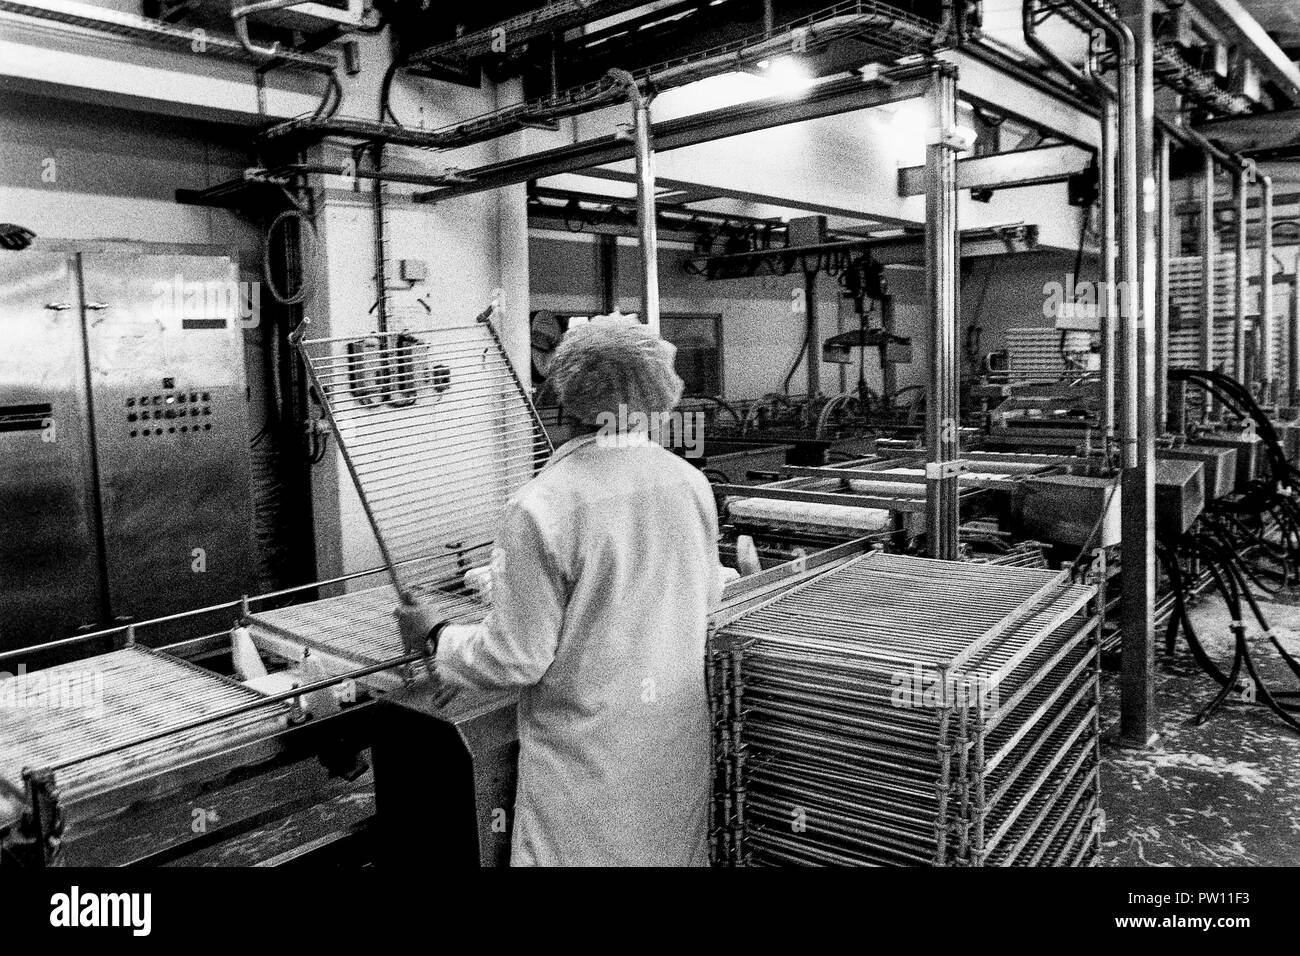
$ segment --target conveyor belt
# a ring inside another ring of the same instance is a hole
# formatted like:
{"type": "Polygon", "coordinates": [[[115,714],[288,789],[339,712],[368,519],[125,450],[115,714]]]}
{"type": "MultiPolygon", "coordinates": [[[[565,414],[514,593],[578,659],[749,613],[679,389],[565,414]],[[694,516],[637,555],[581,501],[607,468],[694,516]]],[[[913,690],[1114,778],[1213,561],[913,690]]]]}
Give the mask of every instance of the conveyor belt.
{"type": "MultiPolygon", "coordinates": [[[[255,642],[260,649],[282,657],[296,657],[299,647],[315,651],[333,671],[342,671],[394,659],[405,653],[393,613],[398,603],[397,593],[392,586],[381,586],[304,604],[291,606],[250,615],[247,622],[255,642]]],[[[469,594],[419,587],[416,591],[425,604],[454,623],[477,623],[486,615],[487,606],[469,594]]],[[[378,689],[390,688],[396,678],[395,674],[381,672],[364,681],[378,689]]]]}
{"type": "MultiPolygon", "coordinates": [[[[137,646],[8,679],[0,685],[0,694],[16,696],[0,712],[0,827],[12,822],[24,802],[23,772],[117,746],[139,737],[260,699],[262,695],[236,682],[164,654],[137,646]]],[[[265,737],[286,726],[289,709],[287,704],[272,704],[244,714],[107,755],[75,763],[57,772],[56,779],[61,799],[67,802],[147,777],[158,776],[179,765],[259,737],[265,737]]]]}

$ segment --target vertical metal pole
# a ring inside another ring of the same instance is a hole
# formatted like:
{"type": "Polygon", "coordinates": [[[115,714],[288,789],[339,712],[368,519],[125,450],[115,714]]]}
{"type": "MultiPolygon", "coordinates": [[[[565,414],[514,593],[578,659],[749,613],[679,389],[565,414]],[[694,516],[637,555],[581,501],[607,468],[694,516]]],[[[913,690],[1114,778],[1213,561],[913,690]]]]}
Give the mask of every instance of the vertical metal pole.
{"type": "Polygon", "coordinates": [[[1154,337],[1150,325],[1155,313],[1155,188],[1153,172],[1154,86],[1151,0],[1122,0],[1120,7],[1124,22],[1117,31],[1119,54],[1121,265],[1125,287],[1121,309],[1123,361],[1122,410],[1121,560],[1123,572],[1121,672],[1121,737],[1128,744],[1146,747],[1155,734],[1154,669],[1154,634],[1155,572],[1154,337]]]}
{"type": "Polygon", "coordinates": [[[880,302],[882,329],[886,338],[886,343],[884,347],[882,365],[882,399],[888,408],[892,402],[893,397],[897,391],[897,377],[896,364],[889,360],[890,338],[896,330],[894,299],[893,295],[887,293],[882,298],[880,302]]]}
{"type": "Polygon", "coordinates": [[[1248,386],[1246,365],[1247,237],[1248,214],[1247,191],[1247,178],[1244,170],[1234,170],[1235,203],[1236,207],[1235,284],[1233,337],[1233,376],[1244,384],[1248,386]]]}
{"type": "Polygon", "coordinates": [[[641,320],[658,333],[660,323],[659,294],[657,268],[657,217],[650,99],[642,92],[633,76],[625,70],[611,69],[605,75],[606,81],[624,91],[633,109],[633,132],[641,265],[642,295],[641,320]]]}
{"type": "Polygon", "coordinates": [[[805,280],[805,315],[807,338],[805,361],[806,367],[808,397],[810,402],[808,412],[812,415],[811,402],[820,393],[820,368],[821,364],[817,304],[817,271],[807,269],[804,274],[805,280]]]}
{"type": "Polygon", "coordinates": [[[658,333],[660,325],[660,315],[657,267],[657,213],[655,195],[654,157],[651,136],[650,100],[646,97],[638,94],[634,101],[635,124],[634,122],[638,216],[642,273],[642,321],[658,333]]]}
{"type": "Polygon", "coordinates": [[[1290,308],[1288,316],[1287,335],[1288,351],[1286,405],[1297,405],[1297,398],[1300,391],[1300,253],[1298,253],[1294,264],[1290,308]]]}
{"type": "Polygon", "coordinates": [[[1260,371],[1262,401],[1266,403],[1274,403],[1277,399],[1277,388],[1273,286],[1273,194],[1271,178],[1261,174],[1259,178],[1261,193],[1261,240],[1260,293],[1259,300],[1260,371]]]}
{"type": "Polygon", "coordinates": [[[1160,133],[1157,142],[1158,148],[1156,168],[1157,202],[1155,300],[1155,368],[1154,372],[1155,402],[1154,421],[1157,432],[1163,434],[1168,430],[1169,414],[1168,404],[1169,296],[1169,263],[1171,220],[1170,160],[1171,144],[1168,134],[1160,133]]]}
{"type": "Polygon", "coordinates": [[[1102,233],[1101,250],[1104,291],[1103,313],[1100,318],[1101,346],[1101,418],[1105,453],[1108,460],[1115,447],[1116,435],[1115,421],[1116,399],[1116,321],[1118,314],[1116,262],[1116,165],[1118,125],[1118,113],[1115,101],[1109,96],[1103,96],[1101,102],[1101,150],[1100,181],[1102,204],[1102,233]]]}
{"type": "MultiPolygon", "coordinates": [[[[1215,160],[1209,151],[1205,149],[1203,158],[1200,251],[1202,259],[1202,275],[1200,365],[1202,369],[1214,369],[1215,278],[1214,257],[1215,160]]],[[[1212,404],[1207,396],[1202,405],[1202,421],[1208,421],[1212,404]]]]}
{"type": "Polygon", "coordinates": [[[958,489],[957,302],[958,290],[957,153],[961,145],[955,135],[957,95],[957,82],[954,68],[943,63],[934,69],[927,97],[929,118],[925,169],[927,308],[931,320],[930,369],[927,397],[927,541],[931,557],[954,560],[958,552],[958,489]]]}
{"type": "Polygon", "coordinates": [[[603,314],[612,314],[617,307],[618,269],[617,236],[610,234],[601,234],[598,239],[599,247],[601,293],[603,314]]]}

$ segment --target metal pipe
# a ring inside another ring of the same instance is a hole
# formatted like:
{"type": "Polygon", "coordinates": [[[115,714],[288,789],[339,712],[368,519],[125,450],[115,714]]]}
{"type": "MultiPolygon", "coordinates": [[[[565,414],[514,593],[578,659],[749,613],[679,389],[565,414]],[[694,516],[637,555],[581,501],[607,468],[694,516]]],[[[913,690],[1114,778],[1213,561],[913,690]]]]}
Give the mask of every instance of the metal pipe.
{"type": "Polygon", "coordinates": [[[1261,223],[1262,227],[1261,248],[1259,328],[1261,365],[1260,375],[1262,400],[1266,403],[1277,402],[1276,356],[1274,347],[1275,325],[1273,291],[1273,191],[1271,177],[1260,173],[1258,177],[1261,193],[1261,223]]]}
{"type": "MultiPolygon", "coordinates": [[[[1124,4],[1141,38],[1140,46],[1127,22],[1082,0],[1067,0],[1068,7],[1084,22],[1105,34],[1117,48],[1117,97],[1119,116],[1117,175],[1120,219],[1119,315],[1121,324],[1121,372],[1122,556],[1124,575],[1121,735],[1132,744],[1147,745],[1154,725],[1154,578],[1154,354],[1152,338],[1144,329],[1144,318],[1153,311],[1154,251],[1146,219],[1138,216],[1149,198],[1153,202],[1150,145],[1154,120],[1150,0],[1136,0],[1124,4]]],[[[1031,33],[1035,0],[1025,0],[1032,7],[1023,14],[1031,33]]]]}
{"type": "Polygon", "coordinates": [[[808,270],[804,272],[805,290],[806,353],[805,357],[807,384],[809,403],[807,411],[810,416],[812,412],[812,402],[820,392],[820,370],[821,362],[818,324],[817,275],[816,270],[808,270]]]}
{"type": "MultiPolygon", "coordinates": [[[[1215,302],[1214,262],[1214,245],[1215,159],[1208,150],[1203,154],[1201,231],[1199,247],[1202,259],[1202,276],[1200,366],[1206,370],[1214,368],[1213,353],[1215,302]]],[[[1207,395],[1202,405],[1201,416],[1203,421],[1208,421],[1211,414],[1212,403],[1207,395]]]]}
{"type": "Polygon", "coordinates": [[[280,57],[281,49],[280,41],[274,41],[270,47],[258,46],[251,41],[246,19],[250,14],[281,9],[299,5],[306,0],[258,0],[260,1],[232,8],[231,15],[234,31],[242,46],[253,56],[265,60],[272,60],[280,57]]]}
{"type": "Polygon", "coordinates": [[[632,74],[622,70],[610,70],[606,75],[611,82],[625,92],[633,109],[633,130],[642,284],[642,321],[658,333],[660,325],[660,316],[657,262],[657,215],[655,197],[655,180],[650,99],[643,94],[632,74]]]}
{"type": "Polygon", "coordinates": [[[1242,384],[1247,384],[1246,356],[1247,242],[1248,209],[1247,196],[1247,178],[1243,173],[1235,177],[1234,192],[1236,211],[1234,322],[1233,329],[1233,374],[1242,384]]]}
{"type": "Polygon", "coordinates": [[[1101,419],[1105,456],[1109,458],[1115,443],[1116,378],[1115,373],[1116,345],[1115,322],[1118,311],[1116,276],[1116,220],[1117,124],[1118,114],[1115,100],[1104,95],[1101,99],[1101,147],[1100,180],[1102,207],[1102,238],[1100,251],[1104,286],[1103,310],[1100,317],[1102,406],[1101,419]]]}
{"type": "Polygon", "coordinates": [[[927,97],[930,116],[925,168],[927,304],[932,323],[930,347],[931,368],[927,396],[927,542],[931,557],[955,561],[958,550],[958,376],[957,357],[958,271],[957,152],[961,146],[954,133],[957,120],[957,83],[954,69],[946,63],[934,67],[927,97]]]}
{"type": "Polygon", "coordinates": [[[1156,429],[1163,434],[1169,427],[1168,388],[1169,348],[1169,262],[1171,235],[1170,140],[1168,133],[1160,132],[1157,142],[1158,149],[1156,167],[1157,207],[1155,296],[1155,365],[1154,376],[1155,398],[1154,420],[1156,429]]]}
{"type": "Polygon", "coordinates": [[[1154,650],[1156,573],[1155,562],[1155,337],[1149,325],[1155,311],[1154,156],[1154,89],[1152,0],[1119,0],[1123,19],[1114,21],[1113,33],[1120,46],[1119,75],[1122,132],[1121,144],[1129,147],[1122,176],[1128,178],[1127,189],[1122,189],[1124,228],[1127,235],[1121,246],[1124,263],[1127,303],[1122,315],[1124,355],[1124,411],[1121,510],[1122,611],[1121,736],[1131,745],[1146,746],[1157,733],[1154,650]]]}
{"type": "Polygon", "coordinates": [[[1297,254],[1293,270],[1291,302],[1288,318],[1287,335],[1288,353],[1286,405],[1295,405],[1300,394],[1300,253],[1297,254]]]}

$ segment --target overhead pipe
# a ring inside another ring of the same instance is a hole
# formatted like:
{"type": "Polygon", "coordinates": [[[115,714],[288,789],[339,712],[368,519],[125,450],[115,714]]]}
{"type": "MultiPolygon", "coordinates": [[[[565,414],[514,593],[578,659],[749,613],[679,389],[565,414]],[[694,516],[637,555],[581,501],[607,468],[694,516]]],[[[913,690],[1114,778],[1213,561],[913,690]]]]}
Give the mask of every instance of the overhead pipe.
{"type": "Polygon", "coordinates": [[[625,70],[613,69],[606,74],[606,78],[625,93],[633,110],[633,130],[642,288],[642,310],[641,321],[657,333],[660,327],[660,309],[657,262],[657,220],[650,98],[643,93],[632,75],[625,70]]]}
{"type": "MultiPolygon", "coordinates": [[[[195,37],[192,30],[178,25],[120,10],[86,4],[51,4],[47,2],[23,2],[19,0],[0,0],[0,13],[12,14],[111,35],[136,39],[182,49],[193,52],[195,37]]],[[[283,49],[276,54],[285,67],[312,72],[333,73],[336,64],[332,56],[283,49]]],[[[243,46],[224,36],[211,35],[206,38],[205,50],[208,55],[233,56],[243,61],[246,53],[251,53],[255,59],[263,59],[262,48],[243,46]]],[[[235,29],[238,33],[241,27],[236,21],[235,29]]]]}
{"type": "Polygon", "coordinates": [[[277,10],[300,5],[307,0],[259,0],[242,6],[232,7],[231,16],[235,33],[242,46],[254,57],[267,61],[278,58],[281,53],[281,44],[277,40],[268,47],[260,46],[251,41],[246,18],[257,13],[277,10]]]}

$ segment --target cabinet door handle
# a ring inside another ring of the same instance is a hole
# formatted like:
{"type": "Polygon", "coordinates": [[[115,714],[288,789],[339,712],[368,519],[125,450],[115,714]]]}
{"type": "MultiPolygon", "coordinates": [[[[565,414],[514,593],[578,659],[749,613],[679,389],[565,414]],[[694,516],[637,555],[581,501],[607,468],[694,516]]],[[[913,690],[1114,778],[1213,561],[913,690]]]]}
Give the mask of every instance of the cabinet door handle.
{"type": "Polygon", "coordinates": [[[84,308],[88,311],[102,311],[108,309],[109,307],[108,303],[98,302],[87,302],[84,308]]]}
{"type": "Polygon", "coordinates": [[[68,310],[72,307],[70,303],[64,302],[58,303],[48,303],[43,307],[47,310],[59,312],[68,310]]]}

